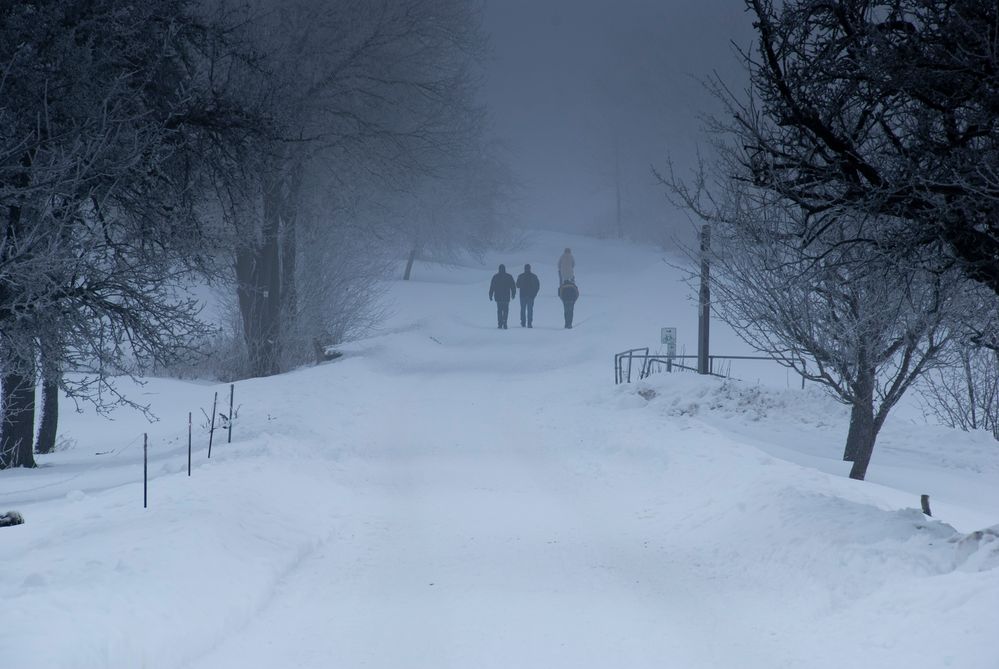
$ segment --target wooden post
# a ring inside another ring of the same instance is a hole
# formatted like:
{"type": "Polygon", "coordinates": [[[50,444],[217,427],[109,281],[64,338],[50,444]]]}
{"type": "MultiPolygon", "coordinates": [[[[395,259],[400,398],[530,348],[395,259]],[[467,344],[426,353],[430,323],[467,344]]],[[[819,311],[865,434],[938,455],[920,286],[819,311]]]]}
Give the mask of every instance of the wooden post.
{"type": "Polygon", "coordinates": [[[922,494],[920,497],[922,512],[926,515],[932,517],[929,501],[929,494],[922,494]]]}
{"type": "Polygon", "coordinates": [[[208,453],[208,458],[210,459],[213,440],[214,427],[215,415],[216,415],[217,397],[217,390],[214,395],[213,408],[211,416],[210,427],[210,433],[208,453]]]}
{"type": "Polygon", "coordinates": [[[699,295],[698,333],[698,374],[709,374],[709,334],[710,312],[710,289],[709,284],[710,262],[709,258],[710,246],[710,224],[703,224],[701,230],[700,246],[701,264],[699,295]]]}
{"type": "Polygon", "coordinates": [[[148,497],[147,493],[148,487],[147,483],[148,481],[148,437],[146,433],[144,433],[143,450],[143,507],[147,508],[148,497]]]}
{"type": "Polygon", "coordinates": [[[234,419],[233,412],[234,387],[234,383],[230,385],[230,403],[229,407],[228,428],[227,443],[231,443],[233,417],[234,419]]]}
{"type": "Polygon", "coordinates": [[[192,446],[192,414],[193,413],[189,412],[188,427],[188,463],[187,471],[189,478],[191,475],[192,446]]]}

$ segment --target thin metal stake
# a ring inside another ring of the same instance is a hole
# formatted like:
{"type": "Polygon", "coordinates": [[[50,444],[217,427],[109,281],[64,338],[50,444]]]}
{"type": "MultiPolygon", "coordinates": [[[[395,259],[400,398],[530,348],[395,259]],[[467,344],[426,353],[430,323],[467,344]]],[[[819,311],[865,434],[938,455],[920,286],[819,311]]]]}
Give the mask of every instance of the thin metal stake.
{"type": "Polygon", "coordinates": [[[188,430],[188,476],[191,477],[192,442],[192,413],[189,411],[188,430]]]}
{"type": "Polygon", "coordinates": [[[147,493],[148,487],[147,483],[148,481],[148,437],[146,433],[144,433],[143,452],[144,457],[143,466],[143,507],[147,508],[148,497],[147,493]]]}
{"type": "Polygon", "coordinates": [[[231,443],[232,430],[233,418],[233,408],[234,388],[234,384],[230,384],[230,402],[229,411],[228,430],[227,443],[231,443]]]}
{"type": "Polygon", "coordinates": [[[213,406],[210,425],[210,435],[208,453],[208,458],[210,459],[213,440],[214,426],[216,412],[217,398],[217,390],[214,395],[213,406]]]}

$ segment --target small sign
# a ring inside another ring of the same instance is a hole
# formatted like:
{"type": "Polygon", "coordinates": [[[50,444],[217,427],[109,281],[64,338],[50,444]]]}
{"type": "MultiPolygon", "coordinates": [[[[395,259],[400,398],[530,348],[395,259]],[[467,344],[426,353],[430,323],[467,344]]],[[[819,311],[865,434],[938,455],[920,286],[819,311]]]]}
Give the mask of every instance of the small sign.
{"type": "Polygon", "coordinates": [[[667,348],[667,357],[675,357],[676,353],[676,327],[663,327],[661,330],[661,343],[667,348]]]}

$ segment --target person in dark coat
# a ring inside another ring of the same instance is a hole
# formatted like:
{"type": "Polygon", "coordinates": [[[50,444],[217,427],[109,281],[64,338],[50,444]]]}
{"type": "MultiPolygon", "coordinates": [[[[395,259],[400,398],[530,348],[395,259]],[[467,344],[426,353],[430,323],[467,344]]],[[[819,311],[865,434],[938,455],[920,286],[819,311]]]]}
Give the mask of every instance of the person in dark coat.
{"type": "Polygon", "coordinates": [[[559,288],[559,296],[563,303],[564,308],[565,328],[571,330],[574,311],[574,305],[579,296],[579,290],[575,283],[571,280],[565,279],[559,288]]]}
{"type": "Polygon", "coordinates": [[[516,286],[520,293],[520,317],[521,327],[525,327],[532,328],[534,301],[540,290],[540,284],[537,275],[532,273],[530,264],[525,264],[524,268],[524,272],[519,275],[516,281],[516,286]]]}
{"type": "Polygon", "coordinates": [[[489,291],[489,300],[495,299],[497,310],[498,328],[503,329],[507,329],[507,323],[509,308],[509,303],[512,298],[516,296],[517,288],[512,276],[506,272],[505,265],[500,264],[498,268],[498,273],[493,276],[489,291]]]}

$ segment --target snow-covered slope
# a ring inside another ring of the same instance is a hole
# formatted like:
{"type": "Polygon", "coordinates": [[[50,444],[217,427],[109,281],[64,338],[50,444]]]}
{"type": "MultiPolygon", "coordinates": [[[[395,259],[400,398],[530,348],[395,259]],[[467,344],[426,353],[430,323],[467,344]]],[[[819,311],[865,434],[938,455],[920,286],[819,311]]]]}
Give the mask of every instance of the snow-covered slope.
{"type": "MultiPolygon", "coordinates": [[[[839,458],[847,415],[816,389],[794,390],[779,369],[743,370],[747,384],[666,373],[635,385],[613,386],[613,353],[655,343],[661,326],[678,326],[681,345],[692,351],[696,317],[686,289],[657,252],[628,244],[551,234],[535,236],[525,250],[489,258],[486,267],[417,266],[413,281],[392,286],[390,319],[381,333],[346,347],[342,360],[282,376],[236,383],[237,418],[231,445],[217,438],[209,461],[201,411],[210,409],[214,391],[227,400],[228,387],[155,379],[132,391],[161,417],[153,426],[125,413],[110,423],[86,414],[65,416],[64,430],[76,447],[45,458],[37,470],[0,472],[0,510],[21,510],[27,524],[0,530],[1,668],[13,668],[535,667],[874,667],[995,669],[999,664],[994,612],[999,609],[999,541],[967,533],[999,522],[999,449],[992,440],[898,419],[888,423],[865,483],[850,481],[839,458]],[[534,328],[498,330],[486,287],[498,261],[515,273],[529,261],[542,278],[534,328]],[[554,285],[554,262],[565,245],[573,246],[581,292],[575,329],[564,331],[554,285]],[[151,435],[150,507],[142,509],[141,432],[151,435]],[[186,412],[196,414],[194,469],[186,476],[186,412]],[[920,493],[931,493],[936,520],[915,511],[920,493]]],[[[715,325],[714,352],[745,353],[732,334],[715,325]]]]}

